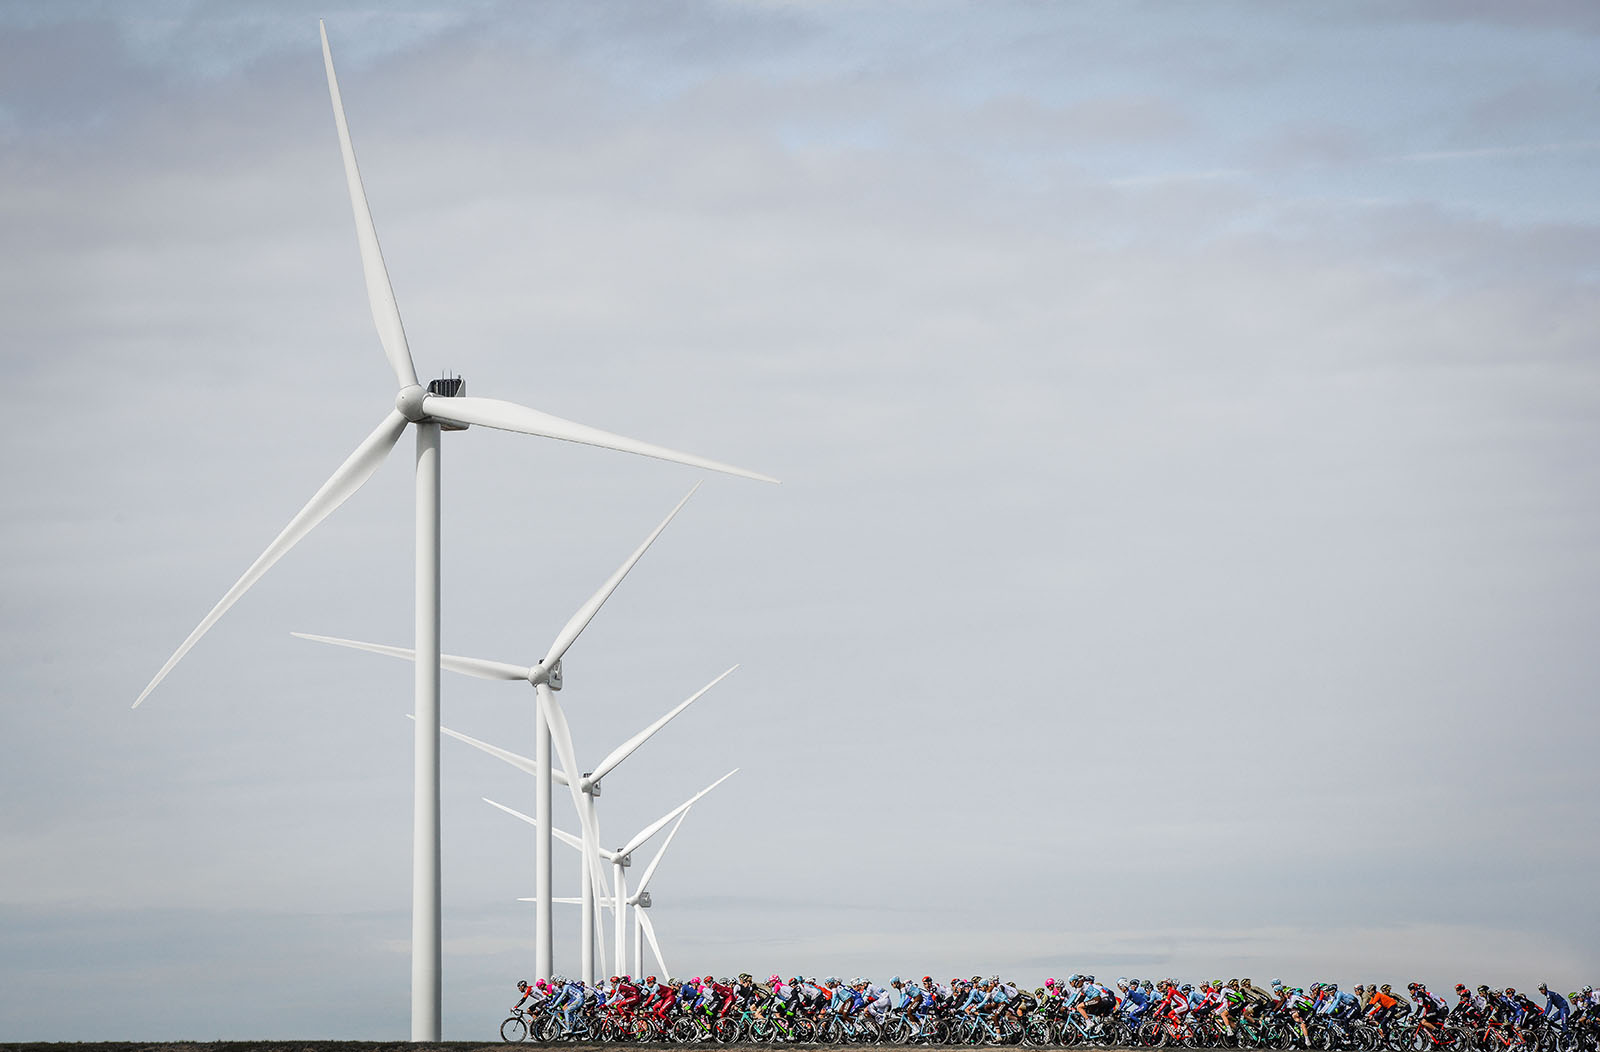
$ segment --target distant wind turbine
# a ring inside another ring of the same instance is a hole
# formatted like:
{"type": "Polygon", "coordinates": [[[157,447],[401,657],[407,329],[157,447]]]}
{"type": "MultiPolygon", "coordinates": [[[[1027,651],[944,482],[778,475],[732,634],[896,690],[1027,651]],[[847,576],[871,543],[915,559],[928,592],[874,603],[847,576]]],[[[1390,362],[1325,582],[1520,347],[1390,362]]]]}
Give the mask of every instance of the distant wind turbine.
{"type": "MultiPolygon", "coordinates": [[[[629,897],[626,887],[625,869],[631,862],[631,855],[675,819],[680,823],[689,810],[714,789],[737,772],[735,768],[653,822],[644,827],[622,846],[615,849],[600,849],[595,853],[613,866],[613,907],[617,933],[617,971],[622,971],[626,959],[625,944],[627,909],[628,905],[642,905],[648,908],[647,896],[642,893],[657,868],[661,857],[676,831],[676,826],[643,873],[634,895],[629,897]]],[[[551,827],[547,824],[541,825],[538,820],[485,797],[486,802],[538,828],[542,837],[551,827]]],[[[661,956],[649,918],[641,918],[641,925],[661,963],[661,956]]],[[[557,830],[555,836],[582,849],[586,848],[582,840],[557,830]]],[[[537,895],[535,901],[548,900],[547,896],[537,895]]]]}
{"type": "MultiPolygon", "coordinates": [[[[739,667],[735,664],[655,721],[616,747],[591,771],[579,777],[579,786],[597,836],[600,829],[595,800],[600,793],[601,781],[673,719],[739,667]]],[[[580,955],[582,976],[586,982],[595,982],[594,947],[591,938],[596,926],[594,910],[597,900],[610,902],[603,890],[597,891],[594,884],[585,880],[581,902],[583,910],[581,931],[586,932],[580,955]]],[[[537,762],[529,758],[442,726],[441,732],[536,777],[541,773],[537,762]]],[[[552,778],[564,785],[569,784],[568,773],[559,770],[552,772],[552,778]]],[[[623,935],[619,933],[615,939],[619,959],[624,947],[623,935]]],[[[553,835],[560,839],[562,831],[554,830],[553,835]]]]}
{"type": "MultiPolygon", "coordinates": [[[[550,751],[553,744],[566,774],[579,770],[564,712],[553,693],[562,686],[561,660],[620,583],[698,488],[697,483],[611,577],[570,617],[537,665],[527,666],[454,655],[437,655],[434,666],[478,678],[532,683],[536,691],[536,745],[533,759],[537,772],[536,816],[540,824],[536,844],[536,977],[549,978],[553,959],[551,879],[551,799],[553,778],[550,751]]],[[[602,879],[592,814],[581,781],[567,776],[565,780],[582,823],[588,879],[597,898],[604,894],[596,882],[602,879]]],[[[295,632],[299,638],[415,661],[417,652],[405,648],[295,632]]],[[[436,708],[433,716],[434,741],[437,746],[438,719],[436,708]]]]}

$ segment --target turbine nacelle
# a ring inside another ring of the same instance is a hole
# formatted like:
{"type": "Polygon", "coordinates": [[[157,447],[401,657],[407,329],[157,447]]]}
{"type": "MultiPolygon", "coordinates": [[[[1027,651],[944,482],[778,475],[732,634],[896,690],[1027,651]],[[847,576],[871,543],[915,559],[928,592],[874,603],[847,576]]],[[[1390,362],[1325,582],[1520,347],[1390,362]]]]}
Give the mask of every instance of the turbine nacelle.
{"type": "Polygon", "coordinates": [[[542,684],[546,685],[553,691],[562,690],[563,682],[562,663],[559,659],[547,668],[542,661],[528,670],[527,679],[529,683],[536,687],[542,684]]]}

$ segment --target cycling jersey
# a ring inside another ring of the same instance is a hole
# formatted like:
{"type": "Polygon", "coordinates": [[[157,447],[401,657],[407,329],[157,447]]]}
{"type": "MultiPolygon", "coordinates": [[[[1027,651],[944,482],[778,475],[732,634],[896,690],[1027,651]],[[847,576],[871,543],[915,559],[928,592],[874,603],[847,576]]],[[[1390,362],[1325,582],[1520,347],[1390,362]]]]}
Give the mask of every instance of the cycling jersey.
{"type": "Polygon", "coordinates": [[[1332,1017],[1347,1018],[1359,1011],[1359,1003],[1352,993],[1341,991],[1335,991],[1329,995],[1317,1009],[1319,1014],[1332,1017]]]}
{"type": "Polygon", "coordinates": [[[1564,1028],[1569,1014],[1569,1006],[1567,1000],[1555,991],[1551,990],[1546,993],[1547,1003],[1543,1013],[1548,1018],[1559,1017],[1564,1028]]]}

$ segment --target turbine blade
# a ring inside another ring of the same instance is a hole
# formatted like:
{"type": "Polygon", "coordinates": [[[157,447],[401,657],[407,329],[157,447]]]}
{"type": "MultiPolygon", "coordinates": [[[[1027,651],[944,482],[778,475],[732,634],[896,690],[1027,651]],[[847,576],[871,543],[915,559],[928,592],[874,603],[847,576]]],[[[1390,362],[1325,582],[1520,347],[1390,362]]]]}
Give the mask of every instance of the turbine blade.
{"type": "Polygon", "coordinates": [[[540,665],[546,669],[553,668],[586,627],[633,567],[700,486],[697,482],[689,492],[622,565],[583,605],[569,620],[558,635],[540,665]]]}
{"type": "Polygon", "coordinates": [[[630,840],[620,853],[624,855],[629,854],[655,835],[660,829],[686,811],[711,791],[739,770],[735,768],[686,801],[643,829],[630,840]]]}
{"type": "MultiPolygon", "coordinates": [[[[470,745],[536,777],[540,771],[536,760],[503,749],[446,727],[440,726],[441,733],[470,745]]],[[[568,779],[564,771],[552,770],[552,779],[565,785],[568,779]]],[[[414,716],[408,715],[407,719],[414,719],[414,716]]]]}
{"type": "MultiPolygon", "coordinates": [[[[440,666],[446,670],[483,679],[515,681],[528,679],[533,670],[527,667],[475,658],[452,655],[441,655],[440,666]]],[[[415,652],[411,649],[297,632],[290,632],[293,637],[375,653],[411,661],[415,661],[415,652]]]]}
{"type": "Polygon", "coordinates": [[[629,739],[607,756],[589,776],[590,783],[597,782],[616,767],[669,722],[723,679],[740,666],[735,665],[714,679],[699,691],[683,702],[646,728],[629,739]]]}
{"type": "MultiPolygon", "coordinates": [[[[548,684],[539,683],[537,689],[551,734],[552,743],[560,755],[563,766],[570,771],[578,770],[570,731],[563,710],[548,684]]],[[[598,833],[592,821],[576,779],[569,779],[568,787],[583,827],[582,849],[589,861],[588,871],[596,899],[604,897],[604,886],[601,880],[601,862],[598,847],[598,833]]]]}
{"type": "Polygon", "coordinates": [[[401,388],[417,386],[418,382],[393,291],[381,252],[350,137],[325,26],[319,19],[325,67],[354,216],[370,309],[382,345],[401,388]]]}
{"type": "Polygon", "coordinates": [[[645,456],[769,483],[778,483],[774,478],[734,466],[622,436],[550,415],[544,412],[502,400],[470,396],[458,397],[427,396],[423,401],[423,409],[430,417],[443,422],[480,426],[590,445],[645,456]]]}
{"type": "Polygon", "coordinates": [[[237,600],[285,554],[327,516],[358,490],[379,467],[408,423],[398,411],[391,411],[381,424],[365,439],[313,496],[205,617],[147,685],[132,705],[136,709],[182,658],[237,600]]]}
{"type": "Polygon", "coordinates": [[[629,900],[630,905],[637,904],[640,897],[647,889],[649,882],[668,847],[690,811],[685,810],[669,832],[666,838],[643,873],[629,900]]]}
{"type": "Polygon", "coordinates": [[[642,909],[634,911],[645,936],[658,963],[660,974],[664,980],[670,977],[670,972],[664,961],[656,935],[653,929],[653,925],[648,916],[648,911],[642,909]]]}
{"type": "MultiPolygon", "coordinates": [[[[557,897],[550,900],[555,903],[574,904],[581,904],[583,899],[575,897],[557,897]]],[[[537,903],[540,900],[536,897],[519,897],[516,901],[523,902],[537,903]]],[[[597,905],[604,909],[608,909],[615,908],[609,903],[597,903],[597,905]]]]}
{"type": "MultiPolygon", "coordinates": [[[[488,804],[536,828],[540,825],[537,819],[510,807],[499,803],[489,798],[481,798],[488,804]]],[[[557,839],[581,851],[583,842],[580,838],[559,829],[552,829],[552,835],[557,839]]]]}

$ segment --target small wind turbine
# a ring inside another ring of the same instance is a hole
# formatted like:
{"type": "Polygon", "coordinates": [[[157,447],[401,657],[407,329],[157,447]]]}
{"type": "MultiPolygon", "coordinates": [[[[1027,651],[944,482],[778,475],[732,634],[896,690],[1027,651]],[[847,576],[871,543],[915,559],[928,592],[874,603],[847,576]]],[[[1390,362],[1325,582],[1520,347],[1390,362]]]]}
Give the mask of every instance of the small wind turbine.
{"type": "Polygon", "coordinates": [[[325,28],[319,21],[327,80],[356,227],[369,304],[381,344],[400,387],[392,410],[322,486],[175,651],[133,703],[136,708],[210,628],[277,561],[365,483],[378,468],[408,425],[416,426],[416,649],[423,657],[416,669],[411,1040],[437,1042],[441,1036],[441,948],[439,862],[438,720],[440,432],[463,430],[473,425],[593,445],[770,482],[777,480],[735,467],[589,427],[510,402],[465,396],[464,382],[458,378],[419,383],[359,173],[325,28]]]}
{"type": "MultiPolygon", "coordinates": [[[[601,792],[601,780],[615,769],[663,727],[735,670],[736,665],[731,667],[651,724],[625,741],[604,758],[594,770],[580,777],[579,786],[590,814],[590,821],[598,834],[599,826],[595,799],[601,792]]],[[[585,981],[592,984],[595,980],[593,943],[591,939],[595,925],[594,910],[597,896],[603,902],[608,900],[603,891],[597,892],[593,884],[585,879],[581,903],[583,907],[582,930],[585,934],[581,955],[581,974],[585,981]]],[[[523,771],[538,776],[541,771],[536,761],[442,726],[441,733],[470,745],[523,771]]],[[[552,778],[564,785],[570,784],[566,771],[552,771],[552,778]]],[[[553,835],[561,837],[560,830],[555,830],[553,835]]]]}
{"type": "Polygon", "coordinates": [[[670,831],[666,839],[643,873],[637,886],[626,902],[634,908],[635,925],[633,962],[637,974],[643,974],[645,970],[643,951],[640,941],[641,933],[647,938],[663,977],[670,977],[670,971],[665,963],[653,925],[646,912],[653,906],[647,887],[662,857],[688,813],[686,810],[670,831]]]}
{"type": "MultiPolygon", "coordinates": [[[[533,761],[537,775],[536,812],[540,830],[536,839],[536,970],[538,979],[550,977],[553,958],[551,879],[551,800],[553,777],[550,752],[553,743],[566,774],[578,770],[567,720],[554,692],[562,687],[561,659],[628,573],[694,493],[697,483],[645,540],[565,624],[543,658],[533,667],[452,655],[438,655],[434,664],[450,671],[491,680],[526,681],[536,689],[536,741],[533,761]]],[[[602,896],[597,834],[583,783],[570,777],[564,777],[583,826],[587,877],[597,898],[602,896]]],[[[296,632],[300,638],[416,661],[416,652],[410,649],[296,632]]],[[[433,726],[438,727],[436,708],[433,726]]]]}
{"type": "MultiPolygon", "coordinates": [[[[735,768],[653,822],[642,828],[624,845],[615,849],[599,849],[594,853],[612,865],[614,877],[612,888],[617,950],[615,959],[620,972],[626,961],[627,906],[638,905],[648,908],[648,896],[643,893],[677,827],[673,830],[641,876],[639,887],[633,896],[627,894],[625,868],[631,864],[631,855],[675,819],[680,823],[692,806],[737,772],[735,768]]],[[[542,837],[551,826],[506,806],[485,798],[486,802],[538,828],[542,837]]],[[[648,917],[641,917],[641,925],[650,941],[660,963],[662,958],[648,917]]],[[[585,851],[586,846],[580,838],[555,830],[554,836],[585,851]]],[[[547,896],[535,895],[535,901],[549,901],[547,896]]]]}

